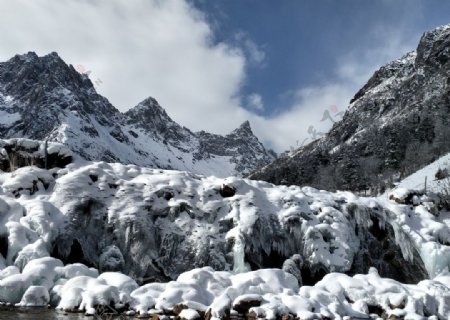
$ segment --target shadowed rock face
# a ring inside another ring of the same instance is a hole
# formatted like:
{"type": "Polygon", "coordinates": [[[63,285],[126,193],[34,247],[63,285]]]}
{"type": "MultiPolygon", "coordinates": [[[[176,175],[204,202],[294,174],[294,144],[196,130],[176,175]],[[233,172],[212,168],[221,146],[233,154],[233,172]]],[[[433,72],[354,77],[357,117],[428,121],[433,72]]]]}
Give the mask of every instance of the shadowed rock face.
{"type": "Polygon", "coordinates": [[[360,247],[354,258],[352,266],[348,273],[351,275],[367,273],[370,267],[374,267],[385,277],[395,279],[401,279],[405,283],[416,283],[421,280],[428,278],[427,271],[421,258],[415,250],[413,252],[413,262],[405,260],[402,252],[396,243],[395,233],[392,226],[384,223],[379,219],[378,212],[372,212],[369,210],[364,212],[365,216],[364,219],[372,221],[370,226],[359,224],[355,225],[355,232],[360,241],[360,247]]]}
{"type": "MultiPolygon", "coordinates": [[[[229,270],[233,267],[234,241],[212,241],[207,238],[193,242],[188,235],[194,230],[184,230],[187,234],[166,231],[173,227],[173,223],[180,215],[184,215],[191,210],[187,207],[176,210],[165,210],[156,212],[150,209],[148,218],[117,224],[105,223],[107,207],[96,200],[90,199],[71,210],[72,221],[68,228],[55,240],[52,255],[67,263],[81,262],[89,266],[100,267],[102,271],[119,270],[145,282],[174,280],[181,273],[197,267],[210,266],[218,270],[229,270]],[[101,257],[106,250],[97,244],[102,243],[117,246],[120,265],[107,266],[101,257]]],[[[256,222],[251,233],[242,235],[245,248],[245,261],[253,271],[264,268],[283,268],[290,259],[297,254],[304,257],[297,264],[298,270],[297,274],[291,269],[284,269],[297,276],[300,283],[311,285],[322,279],[324,275],[336,270],[319,262],[313,263],[307,261],[304,237],[300,229],[305,220],[297,223],[280,224],[274,216],[260,217],[256,222]]],[[[374,225],[369,228],[350,220],[357,245],[348,269],[336,269],[351,275],[368,273],[370,267],[376,267],[381,276],[407,283],[416,283],[428,277],[427,272],[419,255],[415,252],[413,261],[406,260],[396,242],[392,227],[387,223],[382,229],[378,225],[377,215],[366,211],[367,219],[372,219],[374,225]]],[[[207,213],[197,213],[191,217],[195,223],[209,225],[207,219],[198,217],[207,213]]],[[[322,236],[325,243],[334,240],[323,232],[322,236]]],[[[216,237],[224,239],[227,229],[223,229],[216,237]]],[[[209,218],[212,226],[217,221],[209,218]]],[[[367,210],[363,208],[354,208],[351,210],[367,210]]],[[[347,210],[345,205],[338,210],[347,210]]]]}
{"type": "Polygon", "coordinates": [[[292,156],[279,158],[268,166],[250,175],[251,179],[259,179],[278,184],[308,185],[329,190],[345,190],[379,192],[389,185],[393,179],[400,178],[412,173],[450,151],[450,58],[450,29],[448,25],[424,34],[416,50],[395,61],[380,68],[356,94],[342,120],[334,125],[327,135],[294,152],[292,156]]]}
{"type": "Polygon", "coordinates": [[[26,139],[11,139],[9,140],[0,140],[0,170],[6,172],[10,172],[20,168],[32,165],[41,168],[51,169],[52,168],[63,168],[73,161],[72,152],[62,145],[51,143],[47,145],[47,153],[45,150],[46,146],[44,142],[35,141],[26,139]]]}
{"type": "Polygon", "coordinates": [[[125,113],[118,111],[108,100],[97,93],[88,76],[77,72],[73,67],[68,65],[55,53],[40,57],[32,52],[22,55],[17,55],[8,61],[0,64],[0,138],[24,138],[62,142],[77,154],[87,160],[99,160],[134,164],[169,169],[186,170],[203,174],[226,176],[247,174],[273,161],[277,155],[267,150],[253,133],[247,121],[231,133],[224,136],[203,132],[195,133],[173,121],[155,99],[147,98],[136,106],[125,113]]]}

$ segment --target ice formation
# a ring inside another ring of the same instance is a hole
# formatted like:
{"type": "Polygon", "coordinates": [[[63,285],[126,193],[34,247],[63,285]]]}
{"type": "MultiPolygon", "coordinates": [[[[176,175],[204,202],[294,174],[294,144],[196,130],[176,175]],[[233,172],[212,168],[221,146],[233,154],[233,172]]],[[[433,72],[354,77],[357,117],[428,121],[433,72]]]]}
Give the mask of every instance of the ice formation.
{"type": "Polygon", "coordinates": [[[21,306],[51,305],[66,310],[82,310],[89,315],[95,313],[98,305],[114,305],[116,309],[144,315],[177,312],[187,319],[208,314],[210,318],[224,318],[231,314],[251,313],[257,317],[270,318],[290,314],[307,319],[317,317],[367,317],[370,313],[401,316],[408,315],[412,319],[435,315],[443,319],[449,315],[449,279],[446,273],[450,260],[449,214],[432,212],[432,202],[427,195],[418,195],[412,204],[401,204],[386,198],[361,198],[349,192],[330,193],[306,187],[282,186],[232,177],[224,179],[196,175],[185,172],[158,170],[129,165],[76,161],[63,168],[41,169],[31,166],[0,174],[0,301],[21,306]],[[225,185],[234,192],[226,195],[220,190],[225,185]],[[397,279],[412,284],[405,284],[385,277],[397,279]]]}

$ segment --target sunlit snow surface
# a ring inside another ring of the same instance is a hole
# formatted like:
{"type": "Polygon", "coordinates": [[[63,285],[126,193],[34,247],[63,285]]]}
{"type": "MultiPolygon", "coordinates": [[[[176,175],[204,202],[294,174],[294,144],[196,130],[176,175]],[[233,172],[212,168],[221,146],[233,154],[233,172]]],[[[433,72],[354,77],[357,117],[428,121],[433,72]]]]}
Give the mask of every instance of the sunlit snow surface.
{"type": "Polygon", "coordinates": [[[130,165],[84,162],[79,161],[63,169],[46,170],[26,166],[11,173],[0,173],[0,236],[8,242],[6,257],[0,256],[0,301],[24,306],[51,305],[67,310],[79,309],[90,314],[95,313],[95,306],[113,303],[117,309],[129,305],[131,310],[142,315],[155,312],[166,313],[181,303],[188,308],[182,314],[187,318],[209,311],[213,318],[221,318],[242,301],[259,302],[251,309],[258,317],[271,319],[290,313],[309,320],[319,316],[339,319],[344,316],[367,318],[374,306],[380,306],[389,315],[406,316],[413,320],[435,315],[445,320],[450,314],[450,278],[445,272],[450,263],[449,226],[446,219],[440,219],[429,213],[426,203],[417,206],[401,205],[383,198],[360,198],[349,192],[331,193],[310,188],[275,186],[267,183],[236,178],[221,179],[196,175],[187,172],[156,170],[130,165]],[[364,215],[369,211],[376,214],[381,224],[389,224],[393,229],[404,257],[410,260],[416,251],[424,263],[430,278],[415,285],[405,285],[393,280],[380,278],[373,268],[368,274],[350,277],[341,273],[331,273],[314,286],[299,286],[295,276],[278,269],[250,270],[244,252],[252,251],[256,255],[275,251],[285,256],[301,255],[311,266],[322,265],[330,272],[345,272],[349,270],[360,244],[355,232],[355,224],[370,224],[364,215]],[[102,270],[118,268],[136,279],[117,272],[103,273],[80,264],[63,265],[62,261],[49,257],[57,244],[59,256],[69,255],[73,238],[83,247],[84,258],[102,270]],[[137,285],[154,270],[162,271],[175,281],[137,285]],[[236,189],[236,195],[224,198],[219,192],[223,183],[236,189]],[[201,268],[205,263],[212,267],[201,268]]]}
{"type": "Polygon", "coordinates": [[[446,169],[450,172],[450,153],[441,157],[432,163],[428,165],[402,180],[398,185],[397,188],[401,188],[417,190],[421,190],[426,187],[428,191],[438,192],[445,182],[441,180],[437,180],[435,176],[438,170],[441,169],[441,170],[446,169]]]}

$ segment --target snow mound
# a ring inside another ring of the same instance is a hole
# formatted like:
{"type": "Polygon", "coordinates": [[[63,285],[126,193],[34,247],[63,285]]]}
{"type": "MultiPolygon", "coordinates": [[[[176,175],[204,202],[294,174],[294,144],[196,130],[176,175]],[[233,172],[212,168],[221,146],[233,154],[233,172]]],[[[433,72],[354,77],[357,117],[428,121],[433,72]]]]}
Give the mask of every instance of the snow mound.
{"type": "Polygon", "coordinates": [[[49,293],[47,288],[43,286],[30,286],[25,292],[18,306],[23,307],[43,307],[48,305],[50,301],[50,298],[49,293]]]}
{"type": "Polygon", "coordinates": [[[376,269],[371,268],[368,274],[359,274],[352,277],[341,273],[330,273],[313,286],[305,286],[299,287],[294,276],[279,269],[263,269],[239,274],[223,271],[215,271],[209,267],[194,269],[179,276],[177,280],[164,283],[151,283],[139,287],[131,278],[119,273],[109,272],[95,276],[78,275],[70,279],[62,278],[60,261],[50,258],[44,258],[36,263],[27,264],[22,274],[11,275],[8,282],[3,280],[0,287],[3,293],[8,290],[7,294],[0,296],[3,302],[21,301],[16,305],[24,307],[53,305],[62,310],[72,312],[83,312],[88,315],[94,315],[103,307],[111,308],[127,314],[134,314],[140,317],[148,317],[155,314],[164,315],[176,315],[183,319],[197,319],[201,318],[222,319],[232,315],[268,319],[278,319],[284,317],[296,317],[302,319],[367,319],[375,317],[389,318],[402,317],[406,319],[421,319],[433,315],[446,320],[450,315],[450,276],[447,272],[431,280],[425,280],[413,285],[406,285],[394,280],[380,277],[376,269]],[[50,286],[32,285],[33,281],[28,274],[33,274],[36,279],[49,279],[49,275],[53,275],[51,282],[47,282],[50,286]]]}

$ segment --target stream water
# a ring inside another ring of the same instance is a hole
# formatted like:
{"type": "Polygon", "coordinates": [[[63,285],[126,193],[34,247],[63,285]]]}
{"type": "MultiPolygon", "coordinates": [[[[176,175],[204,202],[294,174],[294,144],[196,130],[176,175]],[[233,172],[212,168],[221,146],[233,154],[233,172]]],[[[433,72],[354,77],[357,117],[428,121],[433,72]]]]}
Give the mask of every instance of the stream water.
{"type": "Polygon", "coordinates": [[[132,317],[120,316],[113,316],[108,314],[93,316],[95,317],[87,317],[82,314],[68,313],[57,311],[53,309],[41,308],[35,308],[21,309],[4,307],[0,306],[0,320],[124,320],[133,319],[132,317]]]}

